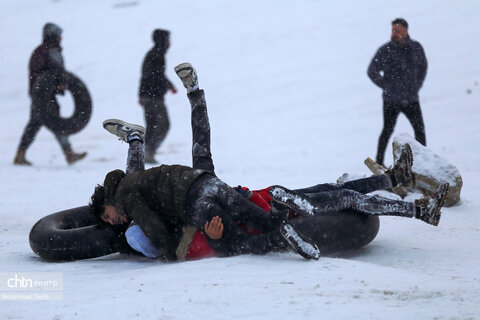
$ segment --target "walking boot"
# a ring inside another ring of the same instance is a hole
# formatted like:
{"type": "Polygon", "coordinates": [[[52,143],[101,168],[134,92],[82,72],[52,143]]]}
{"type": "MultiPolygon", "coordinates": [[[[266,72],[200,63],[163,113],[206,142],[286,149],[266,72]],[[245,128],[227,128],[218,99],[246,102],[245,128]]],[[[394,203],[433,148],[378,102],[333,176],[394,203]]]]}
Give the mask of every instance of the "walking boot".
{"type": "Polygon", "coordinates": [[[76,153],[71,150],[65,153],[66,160],[69,165],[74,163],[86,157],[87,153],[87,152],[76,153]]]}
{"type": "Polygon", "coordinates": [[[423,197],[420,199],[414,201],[417,206],[417,212],[415,217],[429,224],[436,226],[438,225],[440,220],[441,214],[440,210],[444,203],[446,196],[448,192],[449,184],[445,183],[440,186],[438,190],[432,198],[427,197],[423,197]]]}
{"type": "Polygon", "coordinates": [[[27,160],[26,160],[25,156],[26,150],[18,149],[18,150],[13,163],[16,165],[23,165],[30,166],[33,164],[27,160]]]}
{"type": "Polygon", "coordinates": [[[411,148],[408,144],[404,144],[402,148],[400,156],[392,168],[386,171],[385,174],[389,176],[393,186],[396,187],[396,186],[411,187],[415,186],[415,175],[412,170],[413,160],[413,156],[411,148]]]}

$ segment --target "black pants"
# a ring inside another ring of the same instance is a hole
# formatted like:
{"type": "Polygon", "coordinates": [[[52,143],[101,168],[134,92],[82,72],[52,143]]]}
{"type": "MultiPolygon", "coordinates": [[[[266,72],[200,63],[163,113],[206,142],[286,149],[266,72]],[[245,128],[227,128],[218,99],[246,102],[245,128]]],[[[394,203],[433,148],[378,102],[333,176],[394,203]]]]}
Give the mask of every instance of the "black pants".
{"type": "Polygon", "coordinates": [[[275,250],[279,250],[288,246],[280,233],[278,227],[281,221],[275,218],[253,203],[216,177],[208,175],[200,178],[193,184],[187,196],[186,214],[188,223],[195,226],[200,229],[203,229],[205,222],[209,221],[216,216],[220,217],[224,226],[224,230],[222,238],[216,241],[209,240],[209,244],[218,252],[225,256],[241,254],[263,254],[275,250]],[[251,235],[245,232],[238,227],[237,223],[241,223],[255,228],[263,232],[261,235],[251,235]]]}
{"type": "MultiPolygon", "coordinates": [[[[219,253],[226,256],[248,253],[253,254],[263,254],[275,250],[284,248],[288,245],[278,230],[272,230],[280,223],[274,217],[252,203],[218,178],[209,175],[200,178],[192,185],[187,196],[187,202],[186,211],[188,223],[202,230],[206,222],[217,216],[221,217],[224,227],[223,238],[217,241],[209,239],[210,245],[219,253]],[[271,231],[259,235],[253,236],[246,233],[239,228],[236,222],[240,222],[263,231],[271,231]]],[[[192,144],[192,168],[215,172],[210,148],[210,128],[204,91],[200,90],[188,94],[191,106],[192,144]]],[[[129,148],[127,162],[127,174],[144,170],[144,156],[142,143],[136,140],[129,143],[129,148]]]]}
{"type": "Polygon", "coordinates": [[[314,205],[313,213],[318,214],[330,213],[350,209],[364,214],[379,215],[414,217],[416,212],[416,207],[414,203],[374,196],[367,195],[367,193],[391,187],[389,179],[385,174],[350,181],[342,184],[321,184],[307,188],[297,189],[294,191],[302,193],[309,197],[314,205]]]}
{"type": "MultiPolygon", "coordinates": [[[[43,125],[40,115],[34,110],[33,106],[31,106],[30,118],[25,128],[20,141],[19,148],[21,150],[26,151],[33,142],[37,134],[43,125]]],[[[64,153],[71,151],[71,146],[67,135],[60,135],[52,131],[60,145],[64,153]]]]}
{"type": "MultiPolygon", "coordinates": [[[[225,256],[241,254],[262,254],[278,249],[285,248],[287,244],[276,227],[280,222],[263,210],[238,193],[229,186],[217,178],[209,176],[196,181],[192,186],[188,195],[187,210],[187,215],[190,223],[203,230],[205,222],[216,216],[221,217],[224,227],[222,239],[216,241],[209,239],[210,245],[218,252],[225,256]],[[246,233],[238,227],[237,222],[252,226],[260,230],[269,232],[254,236],[246,233]]],[[[210,128],[204,91],[198,90],[187,95],[191,105],[192,145],[192,152],[193,168],[215,172],[210,147],[210,128]]]]}
{"type": "Polygon", "coordinates": [[[376,162],[383,165],[385,151],[389,140],[394,130],[398,116],[400,112],[404,113],[410,122],[414,130],[415,138],[418,142],[425,146],[426,144],[425,128],[421,108],[418,102],[408,104],[404,104],[384,101],[383,108],[384,126],[379,138],[376,162]]]}
{"type": "Polygon", "coordinates": [[[150,160],[152,159],[156,151],[164,140],[169,130],[170,124],[167,111],[163,97],[159,98],[158,97],[153,99],[149,98],[141,98],[141,102],[145,110],[146,129],[145,136],[145,147],[146,157],[150,160]]]}

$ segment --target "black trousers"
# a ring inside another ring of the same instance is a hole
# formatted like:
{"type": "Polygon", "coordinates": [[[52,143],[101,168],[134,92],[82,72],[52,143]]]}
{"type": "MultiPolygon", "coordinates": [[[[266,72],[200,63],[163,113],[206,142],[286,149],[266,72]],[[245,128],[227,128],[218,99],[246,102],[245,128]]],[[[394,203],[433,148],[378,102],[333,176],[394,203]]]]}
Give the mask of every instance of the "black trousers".
{"type": "MultiPolygon", "coordinates": [[[[20,141],[19,148],[21,150],[26,151],[30,146],[33,142],[37,134],[43,125],[40,115],[34,109],[31,105],[30,119],[25,128],[20,141]]],[[[67,136],[58,134],[52,131],[60,145],[64,153],[71,151],[71,146],[67,136]]]]}
{"type": "Polygon", "coordinates": [[[421,108],[419,102],[416,102],[408,104],[389,102],[384,101],[383,108],[384,126],[379,138],[376,158],[376,162],[383,165],[385,151],[389,140],[394,130],[398,116],[400,112],[404,113],[410,122],[414,130],[415,138],[418,142],[425,146],[426,144],[425,128],[421,108]]]}
{"type": "Polygon", "coordinates": [[[216,241],[214,240],[209,242],[213,249],[225,256],[241,254],[262,254],[287,247],[287,244],[279,232],[278,227],[281,221],[279,216],[276,220],[273,215],[266,212],[233,189],[233,188],[214,176],[207,175],[198,179],[192,186],[187,196],[186,214],[188,223],[195,226],[200,229],[203,229],[205,222],[209,221],[216,216],[220,217],[224,226],[224,230],[222,238],[216,241]],[[263,232],[261,235],[250,235],[238,227],[237,223],[241,223],[255,228],[263,232]]]}
{"type": "MultiPolygon", "coordinates": [[[[221,217],[224,227],[222,239],[216,241],[209,239],[209,244],[218,252],[225,256],[244,254],[262,254],[287,247],[287,244],[276,227],[280,221],[257,206],[216,177],[209,176],[200,179],[194,183],[189,191],[186,211],[189,222],[202,230],[205,222],[216,216],[221,217]],[[252,226],[262,231],[270,231],[254,236],[246,233],[238,227],[237,222],[252,226]]],[[[187,95],[191,105],[192,145],[192,152],[193,168],[214,172],[214,166],[210,146],[210,128],[204,91],[198,90],[187,95]]]]}
{"type": "Polygon", "coordinates": [[[146,129],[145,136],[145,149],[147,159],[152,159],[156,151],[164,140],[169,130],[170,124],[168,114],[163,97],[158,97],[154,98],[141,98],[141,103],[145,110],[146,129]]]}
{"type": "MultiPolygon", "coordinates": [[[[188,223],[203,230],[204,224],[216,216],[221,217],[224,227],[223,238],[217,241],[209,240],[210,245],[220,254],[227,256],[249,253],[250,254],[261,254],[285,248],[287,244],[276,227],[280,222],[278,217],[274,217],[252,203],[229,186],[214,176],[206,175],[197,180],[191,187],[187,196],[186,212],[188,223]],[[266,233],[253,236],[246,233],[238,227],[237,222],[249,225],[266,233]]],[[[204,91],[200,90],[188,94],[191,107],[192,142],[192,168],[215,172],[210,148],[210,128],[204,91]]],[[[138,139],[129,143],[127,162],[127,175],[144,169],[144,154],[143,145],[138,139]]]]}

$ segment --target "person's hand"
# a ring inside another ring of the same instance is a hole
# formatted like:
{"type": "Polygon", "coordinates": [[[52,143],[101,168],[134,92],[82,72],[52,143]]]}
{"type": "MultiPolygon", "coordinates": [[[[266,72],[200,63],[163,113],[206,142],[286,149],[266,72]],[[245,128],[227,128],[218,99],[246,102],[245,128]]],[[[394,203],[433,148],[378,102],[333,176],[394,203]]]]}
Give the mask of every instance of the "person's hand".
{"type": "Polygon", "coordinates": [[[172,93],[172,94],[176,94],[177,92],[177,91],[176,87],[171,87],[171,89],[170,89],[172,93]]]}
{"type": "Polygon", "coordinates": [[[56,93],[62,95],[66,94],[65,93],[66,86],[65,84],[61,84],[57,86],[57,88],[56,93]]]}
{"type": "Polygon", "coordinates": [[[207,221],[204,226],[204,230],[207,235],[213,240],[217,240],[221,238],[223,233],[223,229],[224,227],[221,218],[217,216],[216,216],[212,218],[210,222],[207,221]]]}

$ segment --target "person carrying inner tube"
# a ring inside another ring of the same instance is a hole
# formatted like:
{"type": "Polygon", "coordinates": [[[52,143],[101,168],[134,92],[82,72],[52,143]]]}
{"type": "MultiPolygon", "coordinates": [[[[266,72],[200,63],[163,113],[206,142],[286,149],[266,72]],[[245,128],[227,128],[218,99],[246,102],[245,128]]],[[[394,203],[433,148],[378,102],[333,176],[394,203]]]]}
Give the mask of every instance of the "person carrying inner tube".
{"type": "MultiPolygon", "coordinates": [[[[414,175],[411,169],[412,161],[411,149],[407,146],[394,167],[386,174],[348,182],[344,184],[322,184],[307,188],[291,191],[280,186],[276,186],[253,192],[245,188],[235,188],[238,192],[248,197],[251,201],[278,216],[286,216],[271,208],[271,200],[293,208],[297,213],[308,215],[336,212],[345,209],[350,209],[367,214],[378,215],[396,215],[420,219],[435,226],[440,216],[440,208],[447,190],[442,190],[432,202],[425,198],[415,203],[406,202],[368,196],[363,193],[399,185],[408,186],[414,184],[414,175]],[[303,196],[300,200],[315,205],[315,212],[309,212],[300,206],[294,207],[295,202],[285,200],[278,195],[281,190],[286,195],[303,196]]],[[[195,71],[190,64],[182,64],[175,68],[187,89],[192,108],[193,147],[192,151],[194,166],[213,173],[214,168],[210,150],[210,130],[203,89],[199,90],[195,71]]],[[[226,256],[244,253],[263,253],[268,251],[248,251],[248,247],[238,248],[238,244],[243,242],[238,232],[232,232],[231,226],[225,226],[222,217],[217,215],[210,215],[208,219],[203,219],[203,229],[210,238],[200,237],[190,238],[188,251],[194,251],[193,240],[197,241],[196,245],[205,246],[200,242],[205,241],[220,255],[226,256]]],[[[164,255],[165,247],[157,245],[150,235],[152,231],[139,224],[131,227],[126,232],[127,240],[133,248],[149,257],[155,258],[164,255]]],[[[129,222],[128,216],[124,214],[125,204],[120,212],[115,205],[106,205],[106,187],[98,187],[92,198],[93,211],[105,221],[112,224],[129,222]],[[103,193],[99,200],[97,193],[100,189],[103,193]]],[[[107,130],[126,141],[133,138],[137,126],[128,124],[120,120],[106,120],[103,125],[107,130]],[[130,129],[131,135],[126,134],[130,129]]],[[[298,251],[299,243],[294,241],[297,234],[291,225],[287,224],[282,233],[289,245],[298,251]]],[[[208,207],[209,202],[191,201],[187,198],[187,211],[196,209],[195,204],[208,207]]],[[[142,196],[152,198],[146,188],[140,188],[137,194],[129,193],[132,202],[142,191],[142,196]]],[[[176,229],[178,239],[184,238],[187,226],[183,222],[176,229]]],[[[178,257],[180,245],[173,240],[176,255],[173,259],[181,260],[186,257],[178,257]]],[[[131,157],[129,149],[129,159],[142,160],[141,156],[131,157]]],[[[129,161],[129,167],[136,161],[129,161]]],[[[248,219],[243,219],[244,223],[248,224],[248,219]]],[[[209,194],[204,188],[202,193],[209,194]]],[[[105,186],[110,182],[106,179],[105,186]]],[[[142,168],[137,163],[136,168],[142,168]]],[[[305,251],[299,253],[305,256],[305,251]]],[[[134,208],[139,205],[130,205],[134,208]]],[[[197,222],[196,227],[201,229],[197,222]]]]}
{"type": "MultiPolygon", "coordinates": [[[[60,45],[62,38],[62,30],[58,25],[51,23],[46,23],[43,29],[43,41],[32,53],[29,64],[29,94],[32,98],[36,81],[42,73],[47,72],[52,73],[55,82],[58,84],[56,91],[52,91],[52,97],[48,100],[56,101],[55,94],[64,94],[64,90],[66,89],[65,78],[66,71],[64,65],[64,60],[61,53],[62,49],[60,45]]],[[[25,155],[28,148],[32,143],[43,124],[42,117],[46,116],[39,113],[38,108],[35,108],[32,103],[31,107],[30,118],[25,128],[18,147],[14,160],[14,165],[31,165],[31,162],[26,159],[25,155]]],[[[75,153],[72,149],[67,135],[53,132],[60,145],[69,165],[84,158],[87,154],[87,152],[75,153]]]]}

